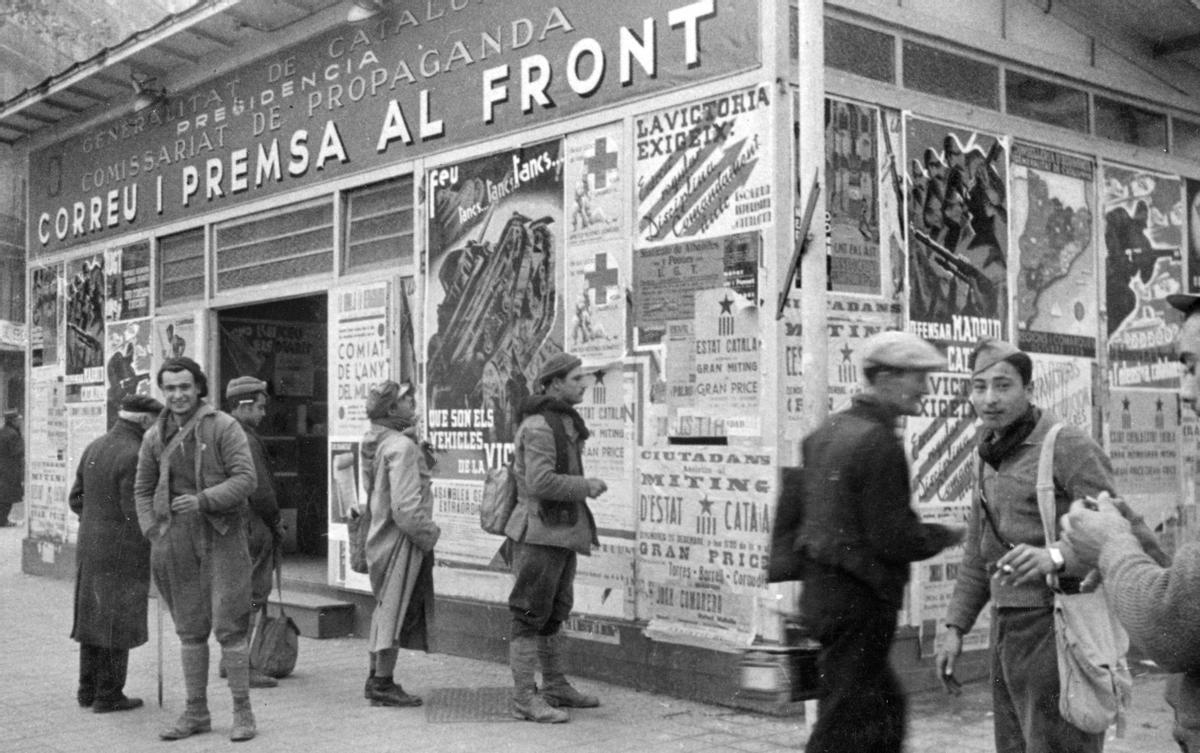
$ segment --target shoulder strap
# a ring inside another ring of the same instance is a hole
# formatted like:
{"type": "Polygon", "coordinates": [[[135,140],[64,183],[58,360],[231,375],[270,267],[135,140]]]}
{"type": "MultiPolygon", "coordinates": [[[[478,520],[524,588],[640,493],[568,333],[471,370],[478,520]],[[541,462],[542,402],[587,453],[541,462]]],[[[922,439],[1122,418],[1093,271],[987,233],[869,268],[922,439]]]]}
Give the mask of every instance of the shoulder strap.
{"type": "MultiPolygon", "coordinates": [[[[1062,422],[1051,426],[1042,442],[1038,468],[1037,485],[1036,485],[1039,509],[1044,531],[1045,543],[1049,546],[1056,538],[1057,524],[1055,512],[1055,489],[1053,475],[1053,459],[1056,439],[1063,426],[1062,422]]],[[[1047,582],[1052,588],[1057,587],[1057,574],[1053,573],[1047,576],[1047,582]]]]}
{"type": "Polygon", "coordinates": [[[549,409],[541,414],[551,430],[555,441],[556,466],[555,473],[562,475],[569,473],[569,463],[568,452],[569,444],[563,423],[564,417],[549,409]]]}

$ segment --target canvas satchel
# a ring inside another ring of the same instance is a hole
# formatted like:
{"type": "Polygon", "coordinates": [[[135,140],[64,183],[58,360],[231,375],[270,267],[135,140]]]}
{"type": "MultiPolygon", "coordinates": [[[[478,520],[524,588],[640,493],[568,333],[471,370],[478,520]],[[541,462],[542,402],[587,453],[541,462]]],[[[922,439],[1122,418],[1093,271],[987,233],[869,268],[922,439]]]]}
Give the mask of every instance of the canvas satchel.
{"type": "MultiPolygon", "coordinates": [[[[1103,582],[1093,589],[1075,594],[1062,593],[1055,573],[1047,576],[1048,585],[1054,590],[1054,620],[1060,688],[1059,711],[1064,719],[1082,731],[1098,735],[1115,723],[1117,736],[1123,736],[1126,711],[1131,703],[1132,681],[1126,658],[1129,642],[1127,634],[1107,607],[1103,582]]],[[[1038,469],[1037,491],[1040,513],[1047,545],[1058,539],[1053,474],[1053,455],[1055,440],[1063,424],[1055,424],[1049,431],[1042,445],[1038,469]]]]}
{"type": "Polygon", "coordinates": [[[362,505],[362,510],[352,506],[347,523],[347,528],[349,543],[349,565],[352,571],[362,574],[368,573],[368,567],[366,553],[366,542],[371,523],[370,505],[362,505]]]}
{"type": "Polygon", "coordinates": [[[482,529],[489,534],[504,535],[505,529],[517,502],[516,479],[511,462],[490,469],[486,475],[480,507],[480,521],[482,529]]]}
{"type": "MultiPolygon", "coordinates": [[[[279,617],[269,616],[265,610],[258,613],[258,618],[251,638],[249,659],[251,667],[271,677],[280,678],[287,676],[294,670],[298,656],[298,642],[299,630],[292,619],[287,615],[281,601],[279,605],[279,617]]],[[[276,588],[281,597],[281,566],[277,555],[275,571],[276,588]]]]}

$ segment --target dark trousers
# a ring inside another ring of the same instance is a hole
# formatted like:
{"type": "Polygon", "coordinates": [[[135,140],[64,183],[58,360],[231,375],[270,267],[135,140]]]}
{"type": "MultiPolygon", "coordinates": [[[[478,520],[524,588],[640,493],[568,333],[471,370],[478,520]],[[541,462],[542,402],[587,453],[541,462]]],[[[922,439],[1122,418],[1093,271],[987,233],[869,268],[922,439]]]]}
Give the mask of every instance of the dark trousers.
{"type": "Polygon", "coordinates": [[[573,583],[576,571],[577,554],[570,549],[513,542],[512,569],[516,577],[508,602],[512,616],[511,637],[518,638],[555,634],[569,615],[573,604],[573,583]]]}
{"type": "Polygon", "coordinates": [[[125,649],[106,648],[89,644],[80,644],[80,661],[79,684],[77,695],[80,705],[90,705],[93,701],[109,702],[118,700],[122,697],[127,675],[129,650],[125,649]]]}
{"type": "Polygon", "coordinates": [[[264,609],[270,594],[275,563],[275,543],[270,527],[256,514],[251,511],[247,516],[247,538],[249,553],[252,562],[251,585],[251,600],[257,609],[264,609]]]}
{"type": "Polygon", "coordinates": [[[888,656],[896,628],[897,609],[875,597],[867,588],[848,576],[828,572],[806,579],[801,606],[807,627],[821,645],[817,663],[823,692],[818,701],[818,718],[805,748],[806,753],[900,753],[903,747],[906,719],[906,702],[898,681],[889,665],[888,656]]]}
{"type": "Polygon", "coordinates": [[[1084,732],[1064,720],[1058,710],[1060,691],[1052,607],[1037,608],[1004,608],[996,610],[991,631],[993,649],[991,673],[993,690],[994,730],[997,753],[1101,753],[1105,735],[1084,732]]]}

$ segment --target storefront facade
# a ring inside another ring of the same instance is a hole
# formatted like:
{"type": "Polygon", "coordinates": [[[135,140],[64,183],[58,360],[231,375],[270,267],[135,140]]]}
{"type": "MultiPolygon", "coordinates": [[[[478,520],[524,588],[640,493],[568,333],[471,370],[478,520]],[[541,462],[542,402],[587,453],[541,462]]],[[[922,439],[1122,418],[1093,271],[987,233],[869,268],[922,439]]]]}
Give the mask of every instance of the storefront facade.
{"type": "MultiPolygon", "coordinates": [[[[161,360],[180,353],[201,361],[217,386],[248,372],[270,382],[273,400],[266,425],[300,553],[324,557],[329,587],[364,592],[366,581],[347,568],[345,518],[358,493],[365,389],[385,377],[419,383],[426,433],[438,452],[434,512],[443,530],[435,573],[445,650],[498,657],[504,644],[509,577],[477,516],[484,475],[512,451],[512,411],[545,358],[563,350],[579,354],[595,378],[580,409],[592,431],[584,462],[610,489],[594,506],[602,545],[580,567],[575,618],[566,627],[580,664],[593,676],[724,702],[735,697],[737,660],[748,646],[781,641],[796,589],[767,586],[763,574],[780,467],[797,463],[797,442],[827,410],[843,407],[858,383],[857,345],[879,329],[905,327],[943,346],[952,365],[905,431],[919,512],[929,520],[961,522],[970,501],[974,423],[964,396],[965,353],[980,335],[1012,337],[1037,356],[1037,401],[1105,442],[1126,494],[1169,541],[1187,532],[1195,515],[1196,424],[1179,410],[1169,346],[1179,323],[1162,296],[1194,288],[1191,204],[1200,184],[1200,114],[1165,74],[1111,52],[1120,43],[1029,3],[884,2],[783,3],[710,0],[491,3],[431,0],[399,3],[381,16],[350,24],[343,5],[326,3],[292,26],[167,79],[167,95],[149,106],[44,129],[29,143],[26,571],[70,576],[75,526],[65,500],[82,447],[105,430],[123,393],[149,391],[161,360]],[[815,185],[827,233],[813,232],[796,288],[787,277],[815,185]]],[[[915,567],[895,657],[914,687],[923,683],[961,549],[915,567]]],[[[987,644],[983,625],[969,642],[987,644]]]]}

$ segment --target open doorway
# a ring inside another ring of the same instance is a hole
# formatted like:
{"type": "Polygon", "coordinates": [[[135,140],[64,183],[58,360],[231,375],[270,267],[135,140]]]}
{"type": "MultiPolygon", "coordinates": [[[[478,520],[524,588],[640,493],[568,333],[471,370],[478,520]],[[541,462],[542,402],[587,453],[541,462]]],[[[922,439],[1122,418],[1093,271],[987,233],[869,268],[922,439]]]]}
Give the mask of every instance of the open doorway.
{"type": "Polygon", "coordinates": [[[268,405],[257,430],[269,455],[285,530],[284,551],[289,577],[324,582],[328,523],[327,486],[327,296],[315,295],[217,310],[217,326],[219,341],[219,395],[223,402],[225,386],[237,376],[253,376],[267,383],[268,405]]]}

